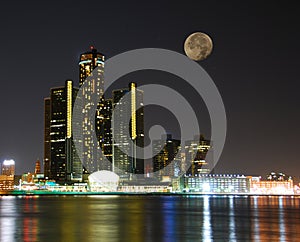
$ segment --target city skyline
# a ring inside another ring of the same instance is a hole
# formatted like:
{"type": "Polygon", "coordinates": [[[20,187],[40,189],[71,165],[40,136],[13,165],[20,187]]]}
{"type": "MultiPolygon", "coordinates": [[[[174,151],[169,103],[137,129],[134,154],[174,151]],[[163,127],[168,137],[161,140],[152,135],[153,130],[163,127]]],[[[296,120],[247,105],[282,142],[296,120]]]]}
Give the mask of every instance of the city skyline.
{"type": "MultiPolygon", "coordinates": [[[[155,5],[148,7],[155,12],[161,13],[165,10],[171,22],[162,17],[153,20],[153,27],[145,20],[140,23],[140,28],[129,28],[136,25],[141,13],[146,14],[147,6],[140,12],[136,6],[132,11],[137,12],[137,16],[121,23],[123,27],[127,26],[130,34],[126,35],[125,29],[121,31],[122,40],[115,38],[120,35],[108,30],[117,29],[119,23],[113,22],[102,30],[103,34],[95,32],[93,28],[81,30],[79,21],[73,17],[82,10],[74,4],[69,14],[79,26],[67,28],[71,37],[55,38],[54,34],[66,29],[69,23],[62,10],[67,9],[68,5],[58,5],[58,19],[48,23],[46,17],[42,17],[43,13],[49,14],[53,9],[43,9],[37,4],[34,9],[47,26],[43,27],[32,18],[25,18],[25,23],[28,28],[29,34],[39,38],[24,37],[22,43],[14,42],[10,43],[4,38],[2,47],[3,59],[3,91],[1,100],[4,117],[1,130],[2,137],[0,155],[1,160],[12,158],[17,162],[17,173],[22,173],[33,168],[36,158],[43,157],[43,98],[47,96],[50,87],[61,86],[66,79],[72,79],[77,82],[76,70],[79,53],[85,51],[88,46],[94,45],[109,58],[126,50],[144,47],[157,47],[170,49],[183,53],[183,41],[192,31],[201,30],[211,35],[215,45],[212,55],[205,61],[199,62],[213,78],[223,98],[228,118],[228,135],[224,150],[217,169],[223,173],[266,174],[271,170],[280,171],[298,177],[299,164],[297,156],[298,125],[299,121],[296,72],[295,68],[297,48],[297,37],[292,37],[296,28],[292,13],[287,19],[276,17],[281,9],[276,3],[271,6],[255,3],[249,4],[247,11],[242,5],[235,5],[235,12],[229,11],[228,15],[222,12],[229,7],[220,4],[217,8],[212,2],[206,7],[216,7],[216,13],[224,17],[223,23],[214,20],[212,16],[204,12],[199,21],[194,21],[198,18],[193,9],[190,15],[184,17],[176,4],[172,6],[163,5],[159,8],[155,5]],[[7,49],[15,53],[18,49],[22,53],[19,57],[22,65],[13,68],[7,64],[14,61],[7,49]],[[40,49],[43,49],[43,62],[33,62],[40,49]],[[241,20],[239,24],[232,24],[237,17],[241,20]],[[249,18],[243,18],[243,13],[251,13],[249,18]],[[77,41],[73,40],[76,35],[82,35],[77,41]],[[41,27],[40,35],[33,34],[41,27]],[[173,33],[175,28],[180,27],[177,34],[173,33]],[[51,41],[46,41],[49,33],[51,41]],[[139,41],[135,40],[136,36],[140,36],[139,41]],[[267,10],[266,17],[262,10],[267,10]],[[149,26],[150,31],[143,30],[149,26]],[[168,23],[174,23],[167,28],[168,23]],[[27,111],[23,106],[28,107],[27,111]]],[[[13,40],[19,38],[6,27],[7,36],[14,36],[13,40]]],[[[11,26],[20,29],[23,24],[13,22],[11,26]]],[[[116,13],[122,16],[121,5],[115,9],[116,13]]],[[[16,7],[17,15],[21,13],[22,4],[16,7]]],[[[150,82],[151,77],[159,78],[153,74],[144,82],[150,82]]],[[[9,21],[10,17],[3,13],[2,17],[9,21]]],[[[161,80],[172,79],[164,75],[161,80]]],[[[287,5],[284,10],[293,11],[287,5]]],[[[114,16],[104,12],[105,17],[114,16]]],[[[114,9],[112,5],[105,5],[109,8],[114,9]]],[[[138,74],[135,79],[142,80],[138,74]]],[[[100,23],[93,25],[95,29],[100,23]]],[[[8,3],[8,9],[13,7],[8,3]]]]}

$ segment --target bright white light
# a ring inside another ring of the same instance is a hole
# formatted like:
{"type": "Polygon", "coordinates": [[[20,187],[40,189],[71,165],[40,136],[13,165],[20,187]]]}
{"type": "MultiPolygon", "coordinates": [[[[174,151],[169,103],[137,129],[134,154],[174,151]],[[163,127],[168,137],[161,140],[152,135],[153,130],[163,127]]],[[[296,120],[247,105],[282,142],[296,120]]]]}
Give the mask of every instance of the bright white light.
{"type": "Polygon", "coordinates": [[[203,191],[206,192],[210,192],[210,185],[208,183],[204,183],[203,186],[203,191]]]}
{"type": "Polygon", "coordinates": [[[3,165],[7,166],[14,165],[15,165],[15,161],[11,159],[12,160],[5,160],[3,161],[3,165]]]}

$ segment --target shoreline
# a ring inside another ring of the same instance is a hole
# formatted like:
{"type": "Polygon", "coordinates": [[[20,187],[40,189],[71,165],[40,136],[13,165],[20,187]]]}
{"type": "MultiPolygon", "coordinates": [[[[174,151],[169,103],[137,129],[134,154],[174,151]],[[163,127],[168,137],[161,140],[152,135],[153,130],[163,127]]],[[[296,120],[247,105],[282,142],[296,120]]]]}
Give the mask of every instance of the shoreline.
{"type": "Polygon", "coordinates": [[[122,196],[181,196],[185,197],[190,196],[200,196],[198,197],[204,196],[227,197],[235,196],[240,197],[247,196],[254,197],[258,196],[263,197],[268,197],[272,196],[277,197],[283,196],[288,197],[295,197],[300,198],[300,194],[258,194],[236,193],[198,193],[200,192],[195,193],[191,192],[192,193],[180,192],[147,192],[143,193],[131,192],[59,192],[45,191],[36,190],[32,191],[9,191],[5,192],[1,191],[0,193],[0,197],[5,196],[105,196],[109,195],[109,196],[113,195],[122,196]]]}

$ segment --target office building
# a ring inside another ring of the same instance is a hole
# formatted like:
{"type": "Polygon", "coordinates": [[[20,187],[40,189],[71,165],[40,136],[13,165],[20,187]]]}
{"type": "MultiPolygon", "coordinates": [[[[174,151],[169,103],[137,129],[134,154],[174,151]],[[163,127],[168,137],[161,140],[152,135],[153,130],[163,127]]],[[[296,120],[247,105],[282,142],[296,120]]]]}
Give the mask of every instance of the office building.
{"type": "Polygon", "coordinates": [[[135,83],[131,82],[128,88],[113,91],[113,108],[116,109],[116,105],[118,104],[118,112],[114,111],[112,118],[113,149],[113,171],[119,175],[121,180],[135,179],[136,177],[132,174],[144,174],[144,163],[143,154],[135,149],[134,146],[130,146],[130,142],[132,142],[137,146],[144,147],[144,120],[143,97],[143,91],[138,90],[135,83]],[[128,133],[129,132],[130,140],[128,140],[128,133]],[[137,158],[138,155],[141,158],[137,158]]]}
{"type": "MultiPolygon", "coordinates": [[[[50,133],[50,167],[45,167],[45,173],[47,173],[49,179],[53,179],[62,184],[67,183],[77,182],[82,180],[82,165],[76,152],[72,134],[72,110],[78,89],[73,87],[73,81],[67,79],[65,86],[52,88],[50,92],[50,100],[46,98],[45,105],[45,112],[44,116],[48,119],[50,118],[50,129],[48,120],[45,120],[45,147],[48,149],[49,131],[50,133]],[[48,106],[50,101],[50,107],[48,106]]],[[[48,154],[49,150],[44,150],[44,154],[48,154]]],[[[44,160],[49,159],[48,157],[44,157],[44,160]]]]}
{"type": "Polygon", "coordinates": [[[97,139],[103,156],[102,157],[101,154],[99,159],[100,165],[99,170],[105,170],[112,171],[112,128],[111,124],[112,112],[112,99],[102,99],[97,110],[96,125],[96,129],[97,139]],[[104,155],[106,159],[103,158],[104,155]]]}
{"type": "Polygon", "coordinates": [[[180,171],[181,164],[180,147],[180,140],[173,139],[171,134],[167,134],[169,135],[162,135],[162,136],[161,140],[154,140],[153,143],[153,154],[157,154],[153,157],[153,173],[154,171],[156,177],[160,179],[164,176],[172,177],[176,177],[179,175],[180,171]]]}
{"type": "MultiPolygon", "coordinates": [[[[186,167],[187,171],[186,174],[189,176],[197,176],[200,174],[207,174],[211,172],[211,171],[210,167],[213,165],[208,163],[206,159],[209,151],[212,152],[211,142],[210,141],[205,139],[203,135],[199,135],[201,136],[195,136],[194,140],[188,141],[186,141],[185,146],[185,157],[186,161],[185,163],[190,167],[186,167]]],[[[210,160],[211,164],[214,161],[210,160]]]]}
{"type": "Polygon", "coordinates": [[[51,139],[50,135],[51,115],[51,101],[50,97],[48,97],[44,99],[44,160],[44,174],[46,179],[49,179],[47,178],[51,177],[51,139]]]}
{"type": "Polygon", "coordinates": [[[82,105],[82,117],[80,117],[81,126],[82,146],[82,153],[81,155],[82,163],[87,171],[90,173],[100,170],[102,162],[101,163],[100,149],[98,145],[94,142],[92,134],[97,128],[97,123],[102,122],[97,118],[101,118],[101,115],[95,114],[91,114],[91,111],[94,105],[97,105],[98,110],[103,102],[104,86],[103,70],[104,66],[104,55],[100,53],[93,47],[91,47],[90,51],[84,53],[80,55],[79,66],[79,87],[83,89],[82,92],[83,96],[82,105]],[[95,99],[99,100],[98,104],[92,103],[95,99]],[[84,81],[89,80],[86,82],[84,81]]]}

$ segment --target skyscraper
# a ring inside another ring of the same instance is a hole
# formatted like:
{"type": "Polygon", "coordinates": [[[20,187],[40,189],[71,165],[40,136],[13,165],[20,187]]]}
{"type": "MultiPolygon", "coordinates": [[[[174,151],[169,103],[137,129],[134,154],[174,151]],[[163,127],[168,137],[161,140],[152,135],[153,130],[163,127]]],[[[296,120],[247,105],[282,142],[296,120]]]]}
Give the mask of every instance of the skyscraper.
{"type": "MultiPolygon", "coordinates": [[[[60,183],[70,183],[80,181],[82,180],[82,165],[75,149],[72,134],[72,110],[78,89],[73,87],[73,81],[67,80],[64,86],[50,89],[50,110],[48,106],[48,101],[45,102],[45,117],[49,117],[46,113],[50,111],[50,148],[51,146],[50,154],[50,174],[49,178],[54,179],[60,183]]],[[[47,140],[48,124],[45,120],[45,133],[46,135],[45,140],[47,140]]]]}
{"type": "Polygon", "coordinates": [[[180,171],[181,162],[180,157],[180,140],[173,139],[171,134],[166,134],[168,135],[162,135],[162,136],[161,140],[154,140],[153,143],[153,154],[157,154],[153,157],[153,172],[157,172],[156,176],[160,179],[164,176],[174,177],[179,175],[180,171]],[[176,157],[177,155],[178,153],[178,157],[176,157]]]}
{"type": "Polygon", "coordinates": [[[82,162],[87,170],[91,173],[101,169],[101,165],[99,154],[99,146],[93,143],[93,139],[91,133],[97,130],[96,124],[101,122],[97,119],[102,115],[95,114],[92,119],[91,114],[91,110],[93,105],[97,105],[98,111],[102,102],[103,102],[104,86],[103,70],[104,66],[104,55],[100,53],[95,49],[91,46],[91,50],[80,55],[79,66],[79,87],[83,88],[82,113],[81,121],[82,123],[82,155],[81,153],[82,162]],[[99,103],[97,104],[92,103],[93,97],[99,98],[99,103]],[[85,82],[88,77],[89,82],[85,82]]]}
{"type": "Polygon", "coordinates": [[[102,99],[97,110],[96,125],[96,129],[97,139],[103,155],[107,158],[106,162],[101,155],[100,157],[100,170],[107,170],[111,171],[112,169],[112,129],[111,125],[112,111],[112,99],[102,99]]]}
{"type": "Polygon", "coordinates": [[[133,145],[131,149],[126,133],[129,131],[130,139],[136,146],[143,147],[144,145],[144,120],[143,97],[143,91],[138,90],[135,83],[129,83],[129,88],[117,90],[113,90],[113,107],[115,110],[117,103],[119,112],[114,112],[112,118],[113,147],[113,170],[119,174],[121,179],[129,179],[134,178],[132,174],[144,174],[144,159],[136,157],[143,157],[143,154],[139,153],[134,147],[133,145]],[[123,98],[127,94],[131,95],[124,99],[123,99],[123,98]],[[125,150],[127,154],[123,152],[125,150]]]}
{"type": "Polygon", "coordinates": [[[190,176],[197,176],[200,174],[206,174],[211,172],[210,168],[209,168],[211,164],[208,163],[206,159],[207,157],[208,151],[211,150],[211,144],[210,140],[206,140],[203,135],[199,135],[201,136],[195,136],[194,140],[188,141],[185,144],[185,155],[187,163],[191,164],[189,168],[187,170],[187,175],[190,176]]]}
{"type": "Polygon", "coordinates": [[[48,97],[44,99],[44,175],[46,179],[52,176],[50,172],[51,170],[50,165],[51,167],[51,139],[50,134],[51,114],[51,102],[50,97],[48,97]]]}

